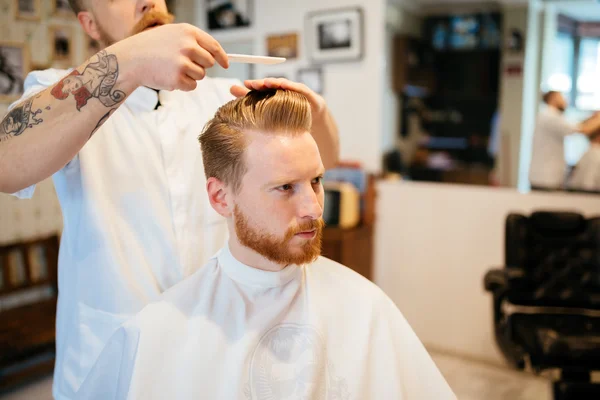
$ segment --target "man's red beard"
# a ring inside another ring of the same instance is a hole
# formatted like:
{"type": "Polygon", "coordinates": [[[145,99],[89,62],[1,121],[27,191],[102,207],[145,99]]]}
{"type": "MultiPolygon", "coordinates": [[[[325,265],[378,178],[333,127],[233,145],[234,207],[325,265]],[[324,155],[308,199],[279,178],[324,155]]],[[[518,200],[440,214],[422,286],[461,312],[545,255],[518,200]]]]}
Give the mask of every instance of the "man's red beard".
{"type": "Polygon", "coordinates": [[[264,257],[273,262],[282,265],[294,264],[301,265],[315,261],[321,253],[322,232],[325,222],[321,219],[306,221],[299,225],[288,229],[282,239],[274,236],[274,235],[261,232],[250,226],[247,218],[240,209],[236,205],[234,209],[234,218],[236,234],[241,244],[253,250],[264,257]],[[315,234],[314,238],[305,241],[302,246],[298,248],[294,251],[290,249],[290,242],[297,233],[310,231],[315,229],[315,234]]]}

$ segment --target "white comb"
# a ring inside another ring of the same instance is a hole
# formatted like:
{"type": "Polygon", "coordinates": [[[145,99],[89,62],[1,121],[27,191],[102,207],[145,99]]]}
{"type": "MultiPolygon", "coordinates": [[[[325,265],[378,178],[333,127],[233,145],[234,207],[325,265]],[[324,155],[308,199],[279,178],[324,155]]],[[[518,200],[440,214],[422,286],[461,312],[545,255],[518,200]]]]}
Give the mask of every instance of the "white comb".
{"type": "Polygon", "coordinates": [[[285,62],[287,58],[278,57],[260,56],[237,54],[228,54],[228,58],[230,62],[240,63],[263,64],[270,65],[279,64],[285,62]]]}

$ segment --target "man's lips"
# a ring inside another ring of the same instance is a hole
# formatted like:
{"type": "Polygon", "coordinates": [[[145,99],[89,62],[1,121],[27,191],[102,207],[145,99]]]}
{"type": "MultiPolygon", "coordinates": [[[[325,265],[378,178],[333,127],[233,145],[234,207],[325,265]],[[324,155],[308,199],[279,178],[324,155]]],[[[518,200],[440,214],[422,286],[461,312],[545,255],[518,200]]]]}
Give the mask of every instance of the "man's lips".
{"type": "Polygon", "coordinates": [[[306,239],[310,239],[314,237],[316,234],[316,229],[312,229],[312,230],[300,232],[295,235],[297,236],[306,239]]]}

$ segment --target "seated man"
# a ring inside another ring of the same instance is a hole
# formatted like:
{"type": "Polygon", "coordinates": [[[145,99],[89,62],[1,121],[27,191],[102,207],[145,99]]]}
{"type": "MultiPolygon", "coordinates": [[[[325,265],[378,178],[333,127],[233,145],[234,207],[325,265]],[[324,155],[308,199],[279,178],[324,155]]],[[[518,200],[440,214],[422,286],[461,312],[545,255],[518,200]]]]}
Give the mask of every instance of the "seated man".
{"type": "Polygon", "coordinates": [[[600,192],[600,133],[597,133],[590,138],[591,143],[588,150],[582,157],[574,169],[568,181],[568,188],[574,190],[600,192]]]}
{"type": "Polygon", "coordinates": [[[324,171],[317,145],[309,132],[311,128],[310,104],[301,94],[287,91],[253,92],[220,108],[199,138],[207,179],[208,194],[212,208],[228,220],[230,235],[228,244],[201,269],[164,293],[159,301],[149,305],[114,334],[78,392],[80,399],[324,399],[456,399],[451,390],[411,328],[394,304],[378,287],[346,267],[320,256],[324,192],[321,181],[324,171]]]}

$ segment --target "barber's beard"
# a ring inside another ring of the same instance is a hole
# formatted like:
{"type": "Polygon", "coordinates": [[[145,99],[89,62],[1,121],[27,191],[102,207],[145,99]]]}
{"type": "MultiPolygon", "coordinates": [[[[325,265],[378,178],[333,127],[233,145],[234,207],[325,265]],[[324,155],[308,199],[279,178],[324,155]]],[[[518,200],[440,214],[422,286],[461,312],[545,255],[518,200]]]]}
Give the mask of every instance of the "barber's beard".
{"type": "Polygon", "coordinates": [[[236,235],[240,243],[244,246],[254,251],[272,262],[282,265],[294,264],[301,265],[315,261],[321,253],[322,233],[325,222],[321,219],[308,221],[288,229],[283,237],[278,237],[261,231],[250,225],[247,217],[236,205],[234,208],[234,218],[236,235]],[[291,247],[291,242],[297,233],[312,230],[316,230],[315,236],[309,240],[305,240],[303,245],[291,247]]]}
{"type": "Polygon", "coordinates": [[[99,39],[99,43],[101,48],[105,48],[117,42],[117,40],[111,37],[108,33],[103,27],[99,21],[96,21],[97,29],[100,38],[99,39]]]}
{"type": "Polygon", "coordinates": [[[174,15],[167,12],[157,11],[159,10],[152,9],[144,14],[142,18],[136,24],[132,29],[130,35],[134,35],[142,32],[146,29],[155,25],[163,25],[172,23],[174,19],[174,15]]]}
{"type": "MultiPolygon", "coordinates": [[[[132,29],[130,33],[130,36],[137,34],[154,25],[163,25],[171,23],[174,21],[174,15],[156,10],[150,10],[144,14],[142,18],[136,24],[132,29]]],[[[98,31],[100,38],[100,42],[103,47],[107,47],[117,42],[118,40],[112,37],[102,25],[99,21],[96,21],[98,31]]]]}

